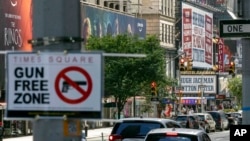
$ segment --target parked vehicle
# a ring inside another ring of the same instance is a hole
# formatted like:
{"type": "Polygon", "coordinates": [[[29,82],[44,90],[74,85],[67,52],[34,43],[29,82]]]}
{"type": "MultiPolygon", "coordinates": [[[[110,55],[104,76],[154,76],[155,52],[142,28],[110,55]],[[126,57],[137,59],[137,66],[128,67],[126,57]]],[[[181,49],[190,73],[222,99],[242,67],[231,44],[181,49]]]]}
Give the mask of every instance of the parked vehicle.
{"type": "Polygon", "coordinates": [[[168,128],[166,129],[155,129],[151,130],[147,135],[146,134],[145,141],[211,141],[211,139],[208,135],[207,133],[202,130],[193,129],[181,128],[168,128]]]}
{"type": "Polygon", "coordinates": [[[203,125],[205,125],[204,121],[203,121],[198,117],[200,116],[195,115],[191,114],[193,115],[179,115],[175,118],[175,122],[176,121],[182,125],[182,127],[190,128],[195,129],[204,129],[205,131],[205,126],[203,125]],[[187,123],[188,122],[190,123],[187,123]]]}
{"type": "Polygon", "coordinates": [[[215,121],[216,123],[216,129],[218,129],[222,131],[226,129],[229,129],[229,122],[224,112],[225,111],[207,111],[207,113],[211,114],[211,115],[215,121]]]}
{"type": "Polygon", "coordinates": [[[227,118],[229,122],[229,129],[231,125],[238,125],[238,120],[233,114],[229,113],[225,113],[227,118]]]}
{"type": "Polygon", "coordinates": [[[212,116],[208,113],[192,113],[195,115],[199,116],[202,121],[204,121],[204,125],[205,123],[204,127],[206,132],[208,133],[212,131],[215,131],[216,129],[216,123],[212,116]]]}
{"type": "Polygon", "coordinates": [[[127,139],[139,141],[143,141],[148,132],[153,129],[160,128],[181,128],[181,125],[177,122],[174,120],[170,119],[152,118],[123,118],[125,119],[120,119],[114,126],[109,137],[109,141],[114,141],[127,139]]]}

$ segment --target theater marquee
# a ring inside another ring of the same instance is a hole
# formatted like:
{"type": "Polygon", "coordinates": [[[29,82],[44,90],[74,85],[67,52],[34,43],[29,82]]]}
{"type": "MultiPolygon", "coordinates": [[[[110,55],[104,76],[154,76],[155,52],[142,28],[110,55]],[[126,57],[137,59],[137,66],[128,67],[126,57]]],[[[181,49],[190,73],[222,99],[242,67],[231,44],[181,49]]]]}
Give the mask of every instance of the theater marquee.
{"type": "Polygon", "coordinates": [[[183,93],[190,93],[190,94],[194,93],[198,93],[199,89],[199,85],[204,85],[204,93],[207,94],[215,94],[216,92],[216,75],[181,75],[181,84],[183,93]]]}

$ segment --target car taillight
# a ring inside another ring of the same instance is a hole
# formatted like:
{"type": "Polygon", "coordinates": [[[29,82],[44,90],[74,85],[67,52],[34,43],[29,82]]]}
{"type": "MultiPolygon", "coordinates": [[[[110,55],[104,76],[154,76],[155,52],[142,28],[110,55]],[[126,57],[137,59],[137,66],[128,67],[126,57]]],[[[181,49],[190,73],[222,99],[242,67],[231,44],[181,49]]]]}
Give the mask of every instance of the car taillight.
{"type": "Polygon", "coordinates": [[[177,136],[179,134],[176,132],[167,132],[166,135],[169,136],[177,136]]]}
{"type": "Polygon", "coordinates": [[[115,135],[110,135],[109,137],[109,141],[122,141],[122,137],[123,136],[119,135],[113,134],[115,135]]]}

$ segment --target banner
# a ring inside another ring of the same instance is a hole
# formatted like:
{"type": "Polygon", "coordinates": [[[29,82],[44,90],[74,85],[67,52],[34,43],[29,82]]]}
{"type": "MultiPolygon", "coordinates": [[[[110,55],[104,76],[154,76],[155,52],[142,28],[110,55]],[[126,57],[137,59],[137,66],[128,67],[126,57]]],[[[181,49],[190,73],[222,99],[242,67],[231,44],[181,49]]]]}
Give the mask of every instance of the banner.
{"type": "Polygon", "coordinates": [[[119,34],[126,34],[135,35],[142,39],[146,38],[146,20],[144,19],[135,18],[135,17],[122,14],[116,13],[115,12],[97,8],[86,5],[81,5],[82,33],[82,37],[87,40],[92,34],[92,36],[101,37],[106,35],[110,35],[115,36],[119,34]]]}
{"type": "Polygon", "coordinates": [[[0,38],[0,50],[12,50],[31,51],[32,49],[31,44],[28,44],[28,40],[32,39],[32,0],[0,0],[0,20],[1,18],[0,27],[1,31],[0,38]]]}
{"type": "Polygon", "coordinates": [[[211,94],[215,94],[216,92],[216,85],[217,81],[216,79],[216,75],[181,75],[181,83],[182,91],[183,93],[196,94],[200,91],[200,86],[203,85],[204,89],[204,93],[211,94]]]}
{"type": "Polygon", "coordinates": [[[187,58],[192,58],[193,60],[193,67],[196,68],[212,68],[213,64],[213,41],[212,43],[213,35],[213,14],[197,8],[183,2],[182,5],[182,46],[187,58]]]}

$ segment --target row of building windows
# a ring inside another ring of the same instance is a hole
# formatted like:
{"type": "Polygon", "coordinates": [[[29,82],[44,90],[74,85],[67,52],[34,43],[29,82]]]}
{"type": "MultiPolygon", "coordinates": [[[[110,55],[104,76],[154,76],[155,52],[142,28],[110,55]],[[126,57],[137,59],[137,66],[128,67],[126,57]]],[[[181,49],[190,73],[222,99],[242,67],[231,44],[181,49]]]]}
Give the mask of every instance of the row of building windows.
{"type": "Polygon", "coordinates": [[[162,1],[161,5],[163,12],[162,10],[162,14],[170,17],[174,17],[175,15],[174,11],[175,9],[175,1],[173,0],[164,0],[166,1],[162,1]]]}
{"type": "Polygon", "coordinates": [[[174,32],[175,34],[174,26],[173,26],[166,24],[162,23],[161,26],[161,42],[163,42],[169,44],[173,44],[175,43],[174,32]]]}

